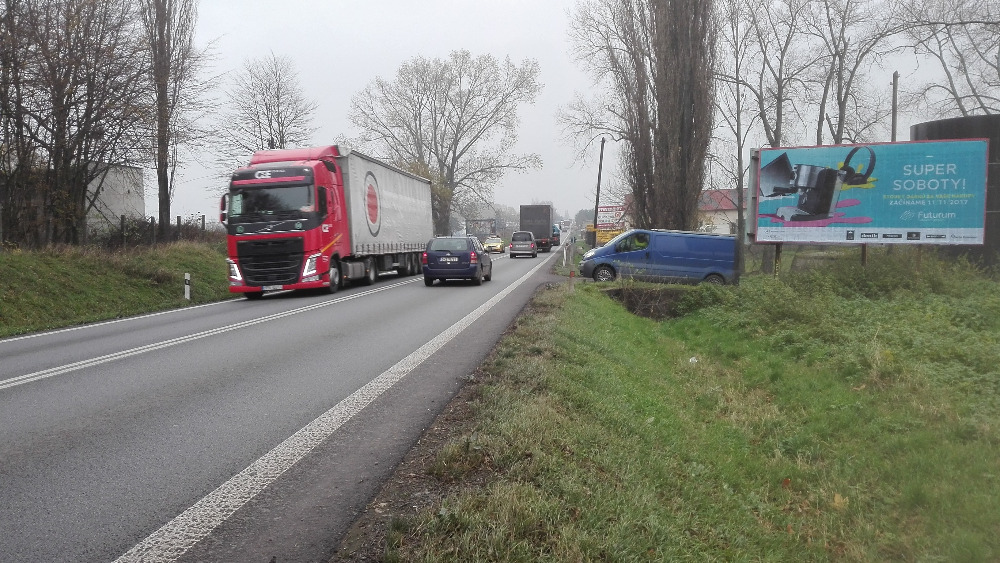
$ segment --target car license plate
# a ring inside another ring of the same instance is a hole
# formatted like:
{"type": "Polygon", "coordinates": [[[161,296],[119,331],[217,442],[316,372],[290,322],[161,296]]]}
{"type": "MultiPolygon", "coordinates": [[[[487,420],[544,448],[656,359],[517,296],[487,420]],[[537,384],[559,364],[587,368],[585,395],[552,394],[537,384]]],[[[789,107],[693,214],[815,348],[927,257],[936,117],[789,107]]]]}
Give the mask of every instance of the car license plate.
{"type": "Polygon", "coordinates": [[[283,289],[283,285],[267,285],[262,287],[262,290],[266,291],[275,290],[279,290],[283,289]]]}
{"type": "Polygon", "coordinates": [[[442,262],[456,262],[458,261],[458,257],[441,257],[440,260],[442,262]]]}

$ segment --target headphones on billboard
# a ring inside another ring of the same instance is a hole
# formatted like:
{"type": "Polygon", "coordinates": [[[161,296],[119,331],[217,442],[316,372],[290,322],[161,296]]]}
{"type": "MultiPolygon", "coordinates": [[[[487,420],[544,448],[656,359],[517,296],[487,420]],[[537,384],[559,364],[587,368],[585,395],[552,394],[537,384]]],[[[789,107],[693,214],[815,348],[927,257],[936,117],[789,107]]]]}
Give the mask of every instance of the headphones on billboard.
{"type": "Polygon", "coordinates": [[[868,183],[875,166],[876,158],[873,150],[868,146],[857,146],[849,152],[840,171],[844,172],[843,184],[856,185],[860,185],[868,183]],[[868,164],[863,173],[856,170],[850,166],[850,162],[853,156],[862,148],[867,149],[869,157],[868,164]]]}

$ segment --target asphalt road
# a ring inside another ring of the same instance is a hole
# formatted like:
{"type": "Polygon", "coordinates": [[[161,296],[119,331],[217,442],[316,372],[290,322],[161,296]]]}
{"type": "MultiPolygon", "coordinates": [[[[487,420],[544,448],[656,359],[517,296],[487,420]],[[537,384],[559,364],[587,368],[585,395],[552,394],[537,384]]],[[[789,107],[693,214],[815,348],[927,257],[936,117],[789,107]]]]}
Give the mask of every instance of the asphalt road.
{"type": "Polygon", "coordinates": [[[238,300],[0,341],[0,553],[5,561],[88,562],[309,562],[329,559],[343,534],[402,457],[483,359],[541,283],[562,280],[547,273],[559,251],[530,260],[495,255],[493,280],[480,286],[455,282],[425,288],[421,277],[384,276],[373,286],[348,288],[334,295],[277,294],[257,301],[238,300]]]}

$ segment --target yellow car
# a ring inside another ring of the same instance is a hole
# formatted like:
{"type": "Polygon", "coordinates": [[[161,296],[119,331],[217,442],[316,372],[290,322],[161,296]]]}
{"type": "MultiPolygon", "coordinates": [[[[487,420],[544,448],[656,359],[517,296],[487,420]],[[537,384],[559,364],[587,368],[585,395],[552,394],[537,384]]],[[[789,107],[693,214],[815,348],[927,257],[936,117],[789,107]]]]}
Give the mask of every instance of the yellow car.
{"type": "Polygon", "coordinates": [[[500,237],[492,236],[485,239],[483,243],[484,249],[488,252],[496,252],[505,253],[506,251],[505,245],[500,237]]]}

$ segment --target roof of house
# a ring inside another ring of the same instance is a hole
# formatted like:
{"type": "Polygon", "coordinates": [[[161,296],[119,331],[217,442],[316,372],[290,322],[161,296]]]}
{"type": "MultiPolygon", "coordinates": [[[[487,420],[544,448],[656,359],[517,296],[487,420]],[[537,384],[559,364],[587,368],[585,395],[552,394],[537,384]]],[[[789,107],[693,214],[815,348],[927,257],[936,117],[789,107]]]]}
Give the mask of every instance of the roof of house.
{"type": "MultiPolygon", "coordinates": [[[[733,211],[737,209],[737,193],[735,189],[710,189],[712,190],[703,190],[699,198],[698,209],[701,211],[733,211]]],[[[744,208],[747,204],[746,197],[746,190],[744,190],[745,195],[744,200],[744,208]]]]}

